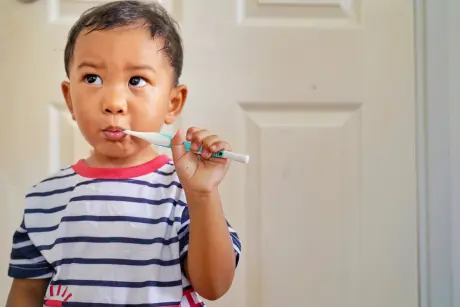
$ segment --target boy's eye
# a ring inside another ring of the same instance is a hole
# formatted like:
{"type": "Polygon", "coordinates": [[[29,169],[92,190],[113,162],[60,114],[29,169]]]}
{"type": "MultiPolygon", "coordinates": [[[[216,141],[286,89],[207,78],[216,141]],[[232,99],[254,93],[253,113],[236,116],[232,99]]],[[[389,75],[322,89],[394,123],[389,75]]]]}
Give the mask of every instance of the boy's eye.
{"type": "Polygon", "coordinates": [[[90,84],[95,84],[99,85],[102,84],[102,80],[99,76],[95,75],[86,75],[84,78],[87,83],[90,84]]]}
{"type": "Polygon", "coordinates": [[[132,77],[129,81],[129,85],[137,87],[141,87],[146,85],[146,81],[143,78],[139,77],[132,77]]]}

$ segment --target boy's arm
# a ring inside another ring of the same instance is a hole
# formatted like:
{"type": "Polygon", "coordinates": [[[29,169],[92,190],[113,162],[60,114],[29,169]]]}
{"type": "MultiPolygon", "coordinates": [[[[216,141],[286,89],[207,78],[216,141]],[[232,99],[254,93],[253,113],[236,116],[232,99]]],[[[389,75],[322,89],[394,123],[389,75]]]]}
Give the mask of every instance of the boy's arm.
{"type": "Polygon", "coordinates": [[[6,305],[6,307],[43,307],[43,302],[50,279],[13,279],[12,285],[10,291],[6,305]]]}
{"type": "Polygon", "coordinates": [[[46,294],[47,287],[54,270],[30,239],[30,238],[23,219],[21,225],[16,231],[13,236],[13,242],[10,258],[10,262],[8,272],[8,276],[14,278],[11,287],[6,306],[9,307],[26,307],[43,306],[44,298],[46,294]]]}
{"type": "Polygon", "coordinates": [[[216,300],[223,296],[229,289],[233,281],[234,274],[241,248],[241,244],[236,233],[230,226],[224,216],[220,198],[217,191],[211,194],[201,195],[194,195],[186,194],[188,205],[183,216],[183,221],[186,221],[187,227],[185,238],[182,238],[182,255],[186,250],[186,255],[183,263],[186,276],[190,281],[195,291],[203,297],[209,300],[216,300]]]}

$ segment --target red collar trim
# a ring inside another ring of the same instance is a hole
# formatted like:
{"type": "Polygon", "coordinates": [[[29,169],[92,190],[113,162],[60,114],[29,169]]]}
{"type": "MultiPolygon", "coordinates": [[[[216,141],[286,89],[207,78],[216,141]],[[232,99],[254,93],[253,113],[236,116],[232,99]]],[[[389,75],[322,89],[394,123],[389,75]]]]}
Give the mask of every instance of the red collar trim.
{"type": "Polygon", "coordinates": [[[84,160],[80,160],[72,166],[73,170],[81,176],[89,178],[110,179],[127,179],[142,176],[153,172],[157,170],[166,164],[170,161],[169,157],[165,155],[160,155],[149,161],[145,163],[135,166],[123,168],[106,168],[92,167],[86,164],[84,160]]]}

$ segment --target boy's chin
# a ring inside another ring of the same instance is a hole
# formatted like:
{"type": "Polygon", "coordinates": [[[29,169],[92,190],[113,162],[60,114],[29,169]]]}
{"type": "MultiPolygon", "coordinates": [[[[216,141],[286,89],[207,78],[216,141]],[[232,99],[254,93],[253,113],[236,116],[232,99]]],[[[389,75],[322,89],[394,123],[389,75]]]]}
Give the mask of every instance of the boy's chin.
{"type": "Polygon", "coordinates": [[[101,144],[98,146],[94,147],[92,154],[98,158],[106,159],[111,160],[121,160],[142,159],[143,156],[153,157],[155,154],[155,152],[151,145],[146,147],[134,146],[132,144],[125,146],[117,146],[118,144],[101,144]]]}

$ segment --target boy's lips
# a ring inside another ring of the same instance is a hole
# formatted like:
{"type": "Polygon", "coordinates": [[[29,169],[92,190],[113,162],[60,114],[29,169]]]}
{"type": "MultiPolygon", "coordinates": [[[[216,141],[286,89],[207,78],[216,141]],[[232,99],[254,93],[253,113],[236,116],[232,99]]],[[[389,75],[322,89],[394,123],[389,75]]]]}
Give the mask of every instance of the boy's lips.
{"type": "Polygon", "coordinates": [[[106,138],[110,140],[117,141],[121,140],[127,135],[123,132],[124,130],[124,129],[120,127],[114,126],[109,126],[103,130],[103,132],[106,138]]]}

